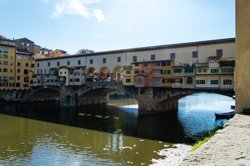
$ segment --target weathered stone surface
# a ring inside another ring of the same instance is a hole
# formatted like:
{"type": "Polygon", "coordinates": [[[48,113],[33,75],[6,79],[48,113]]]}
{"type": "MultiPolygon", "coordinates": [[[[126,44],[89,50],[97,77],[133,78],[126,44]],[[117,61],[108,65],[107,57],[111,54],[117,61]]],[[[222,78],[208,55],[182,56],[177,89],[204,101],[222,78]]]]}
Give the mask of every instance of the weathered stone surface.
{"type": "Polygon", "coordinates": [[[229,125],[215,134],[208,142],[203,145],[197,150],[195,152],[191,152],[184,160],[181,166],[196,166],[202,165],[202,166],[206,165],[228,166],[242,165],[243,166],[250,166],[250,116],[237,115],[232,119],[230,120],[229,125]]]}

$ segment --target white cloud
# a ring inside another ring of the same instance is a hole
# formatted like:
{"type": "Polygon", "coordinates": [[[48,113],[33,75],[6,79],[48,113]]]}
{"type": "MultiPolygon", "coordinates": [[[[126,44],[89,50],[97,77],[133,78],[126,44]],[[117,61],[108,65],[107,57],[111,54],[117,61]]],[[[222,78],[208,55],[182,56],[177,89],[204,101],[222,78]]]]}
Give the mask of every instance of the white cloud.
{"type": "Polygon", "coordinates": [[[105,21],[105,17],[102,11],[98,9],[94,9],[93,14],[93,15],[97,20],[98,22],[105,21]]]}
{"type": "Polygon", "coordinates": [[[91,4],[101,2],[101,0],[60,0],[59,2],[55,4],[54,10],[51,16],[53,18],[60,18],[64,15],[79,15],[87,19],[94,18],[99,22],[104,21],[106,20],[102,10],[98,9],[90,9],[87,7],[85,7],[89,4],[91,4]]]}

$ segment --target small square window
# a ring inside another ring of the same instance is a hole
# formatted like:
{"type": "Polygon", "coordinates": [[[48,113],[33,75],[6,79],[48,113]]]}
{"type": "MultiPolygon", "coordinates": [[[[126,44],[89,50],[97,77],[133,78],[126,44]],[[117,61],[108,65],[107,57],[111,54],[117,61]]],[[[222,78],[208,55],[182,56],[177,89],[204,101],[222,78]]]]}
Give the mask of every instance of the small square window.
{"type": "Polygon", "coordinates": [[[106,63],[106,58],[103,58],[103,63],[106,63]]]}
{"type": "Polygon", "coordinates": [[[151,60],[155,60],[155,55],[153,53],[151,56],[151,60]]]}
{"type": "Polygon", "coordinates": [[[117,57],[117,62],[121,62],[121,57],[117,57]]]}
{"type": "Polygon", "coordinates": [[[198,56],[198,51],[193,51],[192,54],[192,58],[197,58],[198,56]]]}
{"type": "Polygon", "coordinates": [[[176,56],[176,54],[175,53],[171,53],[170,55],[170,59],[173,60],[175,60],[176,56]]]}
{"type": "Polygon", "coordinates": [[[133,62],[137,62],[137,56],[133,56],[133,62]]]}
{"type": "Polygon", "coordinates": [[[223,56],[223,50],[221,49],[217,49],[216,52],[216,56],[223,56]]]}

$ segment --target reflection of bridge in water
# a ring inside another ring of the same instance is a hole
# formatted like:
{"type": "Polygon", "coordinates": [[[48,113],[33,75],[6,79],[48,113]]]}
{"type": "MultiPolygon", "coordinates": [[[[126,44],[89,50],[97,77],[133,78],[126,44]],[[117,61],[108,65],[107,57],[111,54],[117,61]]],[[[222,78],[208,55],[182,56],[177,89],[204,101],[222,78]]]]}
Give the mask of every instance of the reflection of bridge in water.
{"type": "Polygon", "coordinates": [[[41,87],[27,91],[22,92],[12,91],[6,91],[2,94],[8,95],[8,99],[28,101],[45,101],[56,100],[61,102],[61,106],[71,106],[88,105],[92,105],[107,104],[109,99],[109,95],[116,93],[117,94],[128,94],[133,97],[137,99],[139,107],[139,113],[143,114],[148,113],[152,113],[178,109],[178,100],[181,98],[195,93],[204,92],[220,94],[228,96],[233,96],[235,92],[231,91],[226,91],[213,89],[189,89],[153,87],[142,87],[138,88],[130,86],[123,86],[121,82],[88,82],[83,86],[62,86],[61,88],[57,87],[41,87]]]}

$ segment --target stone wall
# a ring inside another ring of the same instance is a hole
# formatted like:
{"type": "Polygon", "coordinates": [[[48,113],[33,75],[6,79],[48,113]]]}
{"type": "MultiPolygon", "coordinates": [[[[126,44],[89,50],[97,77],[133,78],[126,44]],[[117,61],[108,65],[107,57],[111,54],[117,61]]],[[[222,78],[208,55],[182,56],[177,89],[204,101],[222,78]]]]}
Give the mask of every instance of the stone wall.
{"type": "Polygon", "coordinates": [[[237,113],[242,113],[244,109],[250,108],[250,101],[249,103],[250,97],[250,64],[249,66],[250,58],[250,35],[249,37],[250,31],[250,1],[248,0],[237,0],[236,3],[236,46],[237,50],[236,61],[236,74],[235,72],[236,80],[236,85],[235,89],[236,95],[236,109],[237,113]]]}

